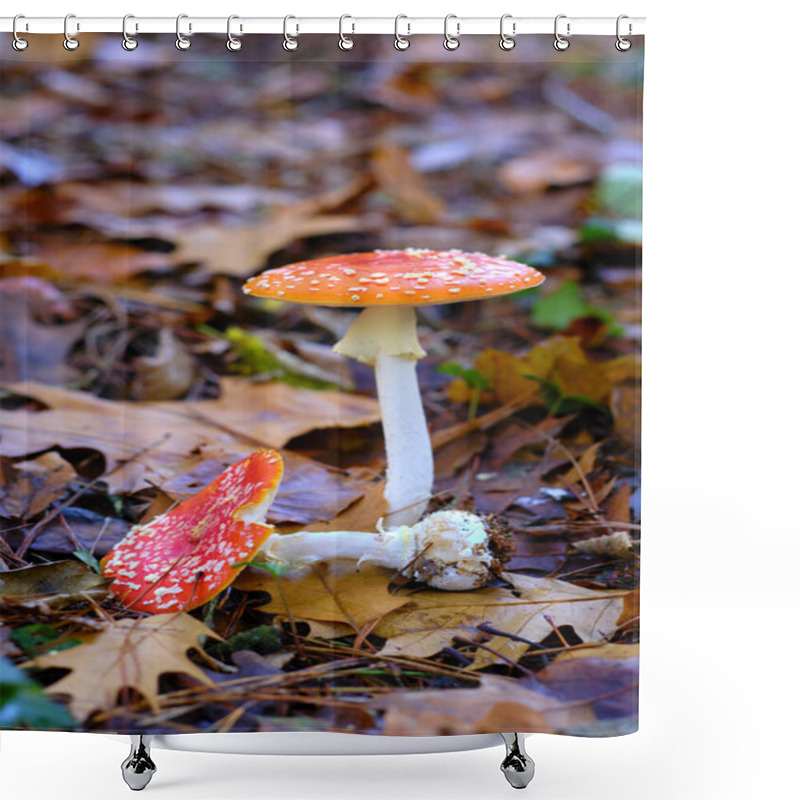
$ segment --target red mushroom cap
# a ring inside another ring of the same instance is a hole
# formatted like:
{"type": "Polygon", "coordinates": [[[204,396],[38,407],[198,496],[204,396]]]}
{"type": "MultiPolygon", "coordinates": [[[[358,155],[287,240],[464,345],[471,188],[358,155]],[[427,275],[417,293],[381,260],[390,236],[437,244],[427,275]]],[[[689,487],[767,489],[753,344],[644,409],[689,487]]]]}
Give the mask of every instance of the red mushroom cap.
{"type": "Polygon", "coordinates": [[[167,613],[190,610],[203,604],[227,587],[243,568],[232,566],[252,557],[274,530],[263,522],[282,477],[283,465],[280,455],[275,451],[262,449],[233,464],[200,492],[146,525],[134,527],[101,561],[103,574],[114,579],[109,589],[130,609],[152,613],[167,613]]]}
{"type": "Polygon", "coordinates": [[[307,304],[340,306],[419,305],[452,303],[508,294],[540,284],[546,277],[532,267],[503,258],[456,250],[436,251],[421,249],[405,249],[355,253],[301,262],[270,270],[249,280],[244,287],[245,293],[307,304]]]}

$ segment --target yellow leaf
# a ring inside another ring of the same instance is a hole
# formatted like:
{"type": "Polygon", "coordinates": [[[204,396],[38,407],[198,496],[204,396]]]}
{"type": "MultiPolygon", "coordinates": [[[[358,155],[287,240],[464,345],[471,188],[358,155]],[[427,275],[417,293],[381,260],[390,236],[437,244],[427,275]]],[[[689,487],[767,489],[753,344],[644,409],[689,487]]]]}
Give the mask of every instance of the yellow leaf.
{"type": "MultiPolygon", "coordinates": [[[[534,642],[540,641],[553,631],[549,618],[555,626],[570,625],[583,641],[601,641],[614,630],[623,606],[622,593],[593,591],[563,581],[508,573],[503,577],[514,586],[516,593],[504,588],[492,587],[465,593],[426,591],[414,593],[408,607],[385,618],[373,630],[378,635],[388,639],[381,654],[430,657],[451,643],[454,636],[462,636],[483,643],[500,655],[516,662],[528,648],[528,644],[497,635],[488,637],[477,628],[482,623],[534,642]]],[[[503,660],[488,649],[478,648],[470,668],[476,670],[503,660]]]]}
{"type": "MultiPolygon", "coordinates": [[[[532,402],[542,401],[542,394],[538,382],[527,376],[533,376],[555,383],[564,395],[584,397],[597,403],[608,404],[612,390],[624,381],[640,376],[640,362],[638,356],[626,355],[605,361],[590,361],[581,346],[579,337],[554,336],[537,344],[525,355],[519,357],[504,351],[493,349],[484,350],[476,359],[475,367],[489,382],[491,390],[482,394],[483,402],[508,403],[525,396],[532,402]]],[[[463,383],[456,380],[449,386],[448,395],[453,402],[467,402],[472,393],[463,383]]]]}
{"type": "MultiPolygon", "coordinates": [[[[409,603],[410,597],[389,593],[389,583],[393,574],[391,570],[373,566],[354,569],[353,562],[335,562],[314,567],[292,575],[285,575],[278,579],[265,571],[248,570],[236,581],[235,588],[245,591],[268,591],[272,600],[258,610],[285,618],[290,614],[296,620],[344,624],[357,631],[409,603]]],[[[330,631],[338,636],[339,629],[334,626],[330,631]]]]}
{"type": "Polygon", "coordinates": [[[116,707],[119,692],[126,687],[134,687],[158,712],[158,679],[163,673],[182,673],[211,686],[214,682],[185,654],[191,647],[199,650],[198,637],[205,636],[220,639],[218,635],[188,613],[152,615],[141,619],[124,619],[109,623],[102,631],[81,636],[82,645],[38,657],[20,665],[24,668],[46,669],[51,668],[70,669],[71,673],[45,688],[48,695],[65,694],[70,696],[69,707],[75,717],[83,721],[95,710],[107,710],[116,707]]]}

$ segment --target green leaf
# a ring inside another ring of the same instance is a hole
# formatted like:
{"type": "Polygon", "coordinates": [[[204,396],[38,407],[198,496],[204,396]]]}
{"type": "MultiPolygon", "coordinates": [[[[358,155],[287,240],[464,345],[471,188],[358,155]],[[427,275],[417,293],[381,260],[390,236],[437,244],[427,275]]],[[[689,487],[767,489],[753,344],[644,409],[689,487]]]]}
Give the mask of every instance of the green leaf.
{"type": "Polygon", "coordinates": [[[0,728],[7,729],[59,730],[76,728],[78,723],[65,707],[48,698],[41,686],[32,680],[5,658],[0,658],[0,728]]]}
{"type": "Polygon", "coordinates": [[[261,625],[254,628],[242,631],[232,636],[227,641],[210,643],[206,648],[211,655],[216,658],[229,658],[233,653],[246,650],[255,652],[261,655],[265,655],[280,651],[282,647],[282,628],[270,625],[261,625]]]}
{"type": "Polygon", "coordinates": [[[609,326],[609,336],[620,336],[624,333],[622,329],[608,312],[584,301],[579,284],[574,281],[565,281],[552,294],[538,297],[531,309],[531,319],[536,326],[544,329],[557,330],[565,330],[574,320],[584,317],[594,317],[601,320],[609,326]]]}
{"type": "Polygon", "coordinates": [[[583,244],[589,245],[594,244],[612,242],[618,241],[618,236],[615,225],[612,221],[603,219],[594,219],[589,221],[580,228],[579,233],[579,241],[583,244]]]}
{"type": "Polygon", "coordinates": [[[531,318],[536,326],[547,329],[561,330],[567,327],[575,319],[586,315],[587,305],[582,299],[580,287],[576,281],[564,281],[553,294],[538,297],[532,308],[531,318]]]}
{"type": "Polygon", "coordinates": [[[280,577],[292,569],[291,565],[287,564],[281,564],[272,562],[254,561],[249,561],[239,562],[233,565],[234,567],[249,566],[266,570],[276,577],[280,577]]]}
{"type": "Polygon", "coordinates": [[[10,631],[9,636],[10,640],[25,652],[31,651],[57,639],[59,635],[57,630],[51,625],[40,623],[36,623],[16,628],[10,631]]]}
{"type": "Polygon", "coordinates": [[[609,409],[585,396],[577,395],[566,395],[562,393],[560,388],[556,383],[531,374],[524,374],[525,378],[537,381],[541,386],[542,394],[549,416],[567,416],[571,414],[579,413],[587,408],[599,411],[607,416],[611,416],[609,409]]]}
{"type": "Polygon", "coordinates": [[[618,163],[606,167],[601,174],[596,191],[598,202],[605,211],[618,218],[633,219],[642,219],[642,194],[643,182],[641,165],[632,163],[618,163]]]}
{"type": "Polygon", "coordinates": [[[485,390],[489,389],[490,385],[488,381],[479,370],[472,368],[467,368],[455,362],[448,362],[439,366],[437,371],[463,379],[469,388],[476,389],[485,390]]]}
{"type": "Polygon", "coordinates": [[[87,565],[95,572],[100,575],[102,575],[102,569],[98,560],[89,550],[78,550],[73,552],[73,556],[87,565]]]}
{"type": "Polygon", "coordinates": [[[300,366],[300,359],[294,358],[294,369],[292,363],[292,357],[279,351],[274,352],[269,349],[265,341],[255,334],[237,326],[230,326],[223,333],[209,326],[200,324],[196,328],[207,335],[227,341],[230,345],[234,359],[231,365],[232,370],[247,376],[264,376],[294,386],[318,390],[334,389],[339,387],[329,381],[306,374],[296,368],[300,366]]]}

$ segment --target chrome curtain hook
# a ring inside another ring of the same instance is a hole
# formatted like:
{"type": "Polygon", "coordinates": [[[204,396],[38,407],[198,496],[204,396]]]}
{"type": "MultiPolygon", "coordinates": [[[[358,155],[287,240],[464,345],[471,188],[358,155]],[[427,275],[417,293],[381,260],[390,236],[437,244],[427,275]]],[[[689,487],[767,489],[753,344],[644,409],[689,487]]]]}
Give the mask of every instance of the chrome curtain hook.
{"type": "MultiPolygon", "coordinates": [[[[354,19],[348,14],[343,14],[339,20],[339,40],[338,45],[341,50],[346,51],[353,49],[354,45],[354,40],[344,35],[343,29],[344,21],[354,19]]],[[[351,32],[355,32],[355,23],[351,23],[351,32]]]]}
{"type": "MultiPolygon", "coordinates": [[[[563,51],[567,49],[570,43],[568,39],[563,36],[559,33],[559,20],[568,18],[565,14],[560,14],[555,17],[554,26],[554,46],[556,50],[563,51]]],[[[570,22],[567,22],[566,27],[566,36],[569,36],[571,32],[571,27],[570,22]]]]}
{"type": "MultiPolygon", "coordinates": [[[[130,14],[126,14],[123,18],[122,25],[122,39],[121,46],[127,51],[134,51],[138,46],[138,40],[134,37],[129,35],[127,31],[127,24],[129,19],[135,19],[134,15],[130,14]]],[[[135,30],[138,31],[138,22],[135,25],[135,30]]]]}
{"type": "MultiPolygon", "coordinates": [[[[284,17],[283,30],[284,41],[283,42],[283,48],[288,51],[294,51],[298,46],[297,38],[290,36],[288,32],[288,24],[290,20],[294,20],[297,18],[291,14],[284,17]]],[[[296,29],[299,34],[299,24],[296,29]]]]}
{"type": "Polygon", "coordinates": [[[499,45],[502,50],[507,51],[512,50],[515,46],[516,43],[513,37],[516,33],[516,24],[513,20],[513,15],[509,14],[503,14],[500,20],[500,36],[499,45]],[[510,35],[505,32],[505,21],[508,19],[512,19],[510,35]]]}
{"type": "Polygon", "coordinates": [[[460,45],[460,41],[458,37],[460,33],[460,22],[459,22],[456,14],[448,14],[444,20],[444,37],[443,46],[449,51],[455,51],[460,45]],[[449,34],[449,21],[452,19],[456,19],[456,30],[455,35],[449,34]]]}
{"type": "MultiPolygon", "coordinates": [[[[400,35],[399,30],[399,23],[401,19],[409,19],[406,15],[402,14],[395,17],[395,37],[394,46],[397,50],[402,51],[406,50],[410,45],[410,40],[400,35]]],[[[406,36],[410,36],[411,32],[410,23],[407,23],[407,31],[406,36]]]]}
{"type": "Polygon", "coordinates": [[[18,20],[25,19],[24,15],[19,14],[14,16],[12,26],[13,39],[12,44],[13,48],[17,51],[23,51],[28,48],[29,43],[27,39],[22,38],[18,35],[17,28],[18,20]]]}
{"type": "MultiPolygon", "coordinates": [[[[76,14],[67,14],[64,19],[64,38],[63,47],[69,51],[74,51],[79,47],[79,43],[78,39],[70,35],[68,30],[69,20],[76,18],[76,14]]],[[[76,23],[76,32],[79,31],[79,24],[76,23]]]]}
{"type": "MultiPolygon", "coordinates": [[[[616,32],[617,40],[615,44],[616,49],[621,52],[626,52],[631,48],[632,44],[630,40],[622,37],[621,32],[621,22],[623,19],[627,20],[630,18],[626,15],[621,15],[617,17],[616,28],[616,32]]],[[[628,21],[628,35],[632,35],[632,24],[628,21]]]]}
{"type": "MultiPolygon", "coordinates": [[[[227,26],[227,33],[228,39],[226,45],[227,49],[232,52],[236,52],[242,48],[242,43],[241,39],[237,38],[232,35],[232,21],[240,18],[236,15],[232,15],[228,17],[227,26]]],[[[240,33],[241,31],[241,25],[240,27],[240,33]]]]}
{"type": "MultiPolygon", "coordinates": [[[[181,20],[189,17],[187,14],[179,14],[176,19],[176,40],[175,45],[178,50],[185,51],[191,46],[191,41],[181,33],[181,20]]],[[[189,25],[189,32],[191,32],[191,22],[189,25]]]]}

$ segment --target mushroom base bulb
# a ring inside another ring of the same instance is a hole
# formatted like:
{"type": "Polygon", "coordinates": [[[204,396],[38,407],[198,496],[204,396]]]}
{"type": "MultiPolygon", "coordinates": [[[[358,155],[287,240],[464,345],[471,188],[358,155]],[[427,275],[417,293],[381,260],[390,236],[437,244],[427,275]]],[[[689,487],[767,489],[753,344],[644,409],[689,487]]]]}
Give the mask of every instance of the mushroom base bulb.
{"type": "Polygon", "coordinates": [[[492,551],[490,534],[481,517],[466,511],[446,510],[431,514],[412,526],[402,526],[392,531],[384,532],[387,554],[391,553],[391,561],[409,565],[401,571],[408,577],[412,577],[435,588],[451,591],[465,591],[484,586],[492,580],[497,569],[498,561],[492,551]]]}

